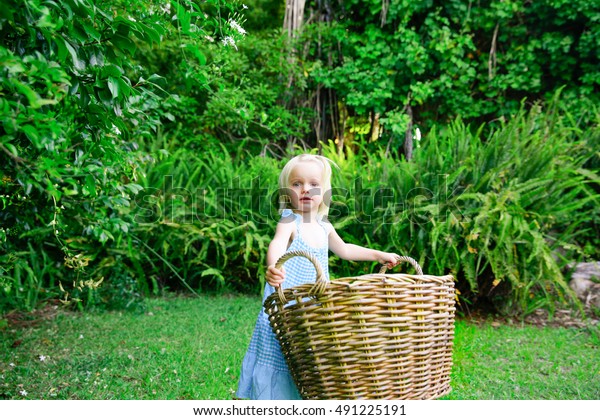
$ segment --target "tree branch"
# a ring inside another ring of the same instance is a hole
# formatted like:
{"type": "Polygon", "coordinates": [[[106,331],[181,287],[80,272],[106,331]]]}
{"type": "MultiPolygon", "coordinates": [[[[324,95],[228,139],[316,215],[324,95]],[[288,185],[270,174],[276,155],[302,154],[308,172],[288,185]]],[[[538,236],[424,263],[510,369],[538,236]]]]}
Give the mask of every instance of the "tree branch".
{"type": "Polygon", "coordinates": [[[17,164],[24,163],[26,162],[25,159],[19,157],[15,155],[7,149],[4,145],[0,143],[0,149],[4,152],[17,164]]]}
{"type": "Polygon", "coordinates": [[[495,74],[496,62],[496,58],[497,40],[499,29],[499,23],[497,23],[493,35],[490,51],[488,63],[488,69],[489,81],[493,78],[495,74]]]}

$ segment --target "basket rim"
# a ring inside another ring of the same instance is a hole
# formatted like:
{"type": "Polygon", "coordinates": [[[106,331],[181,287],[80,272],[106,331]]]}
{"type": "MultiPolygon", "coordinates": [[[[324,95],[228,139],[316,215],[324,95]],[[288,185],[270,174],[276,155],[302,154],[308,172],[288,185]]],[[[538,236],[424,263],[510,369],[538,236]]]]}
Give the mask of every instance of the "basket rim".
{"type": "MultiPolygon", "coordinates": [[[[397,256],[397,262],[408,262],[413,266],[417,273],[416,275],[405,274],[401,273],[386,273],[387,266],[383,265],[379,273],[367,274],[361,276],[345,277],[332,280],[327,280],[319,263],[315,256],[310,252],[302,250],[295,251],[289,251],[283,254],[276,262],[275,267],[280,269],[287,260],[296,257],[303,257],[309,260],[313,265],[316,271],[316,279],[311,288],[309,295],[320,296],[325,292],[327,285],[333,282],[339,282],[346,279],[358,279],[365,280],[369,277],[373,277],[377,279],[394,279],[402,277],[406,284],[406,279],[414,281],[424,279],[431,280],[443,284],[448,281],[453,281],[453,275],[437,276],[427,275],[423,273],[422,269],[416,260],[407,256],[397,256]]],[[[285,303],[287,299],[284,293],[284,283],[275,289],[282,303],[285,303]]]]}
{"type": "Polygon", "coordinates": [[[375,282],[379,281],[383,284],[387,283],[390,279],[399,282],[414,284],[419,283],[435,282],[442,284],[449,282],[454,283],[454,276],[450,274],[439,276],[425,274],[421,275],[417,274],[397,273],[374,273],[370,274],[366,274],[357,276],[340,277],[329,281],[330,284],[346,284],[351,285],[360,282],[365,283],[370,281],[375,282]]]}

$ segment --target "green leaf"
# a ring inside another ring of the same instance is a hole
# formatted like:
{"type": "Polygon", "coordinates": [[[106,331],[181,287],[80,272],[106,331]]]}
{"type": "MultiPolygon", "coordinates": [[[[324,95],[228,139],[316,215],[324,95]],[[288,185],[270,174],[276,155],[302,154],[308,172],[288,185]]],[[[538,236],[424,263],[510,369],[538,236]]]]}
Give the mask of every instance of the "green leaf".
{"type": "Polygon", "coordinates": [[[101,40],[101,34],[96,29],[93,25],[86,22],[85,21],[82,25],[84,28],[87,34],[92,37],[95,41],[100,42],[101,40]]]}
{"type": "Polygon", "coordinates": [[[90,175],[86,175],[85,180],[85,184],[83,188],[84,194],[90,195],[92,197],[97,197],[96,188],[94,177],[90,175]]]}
{"type": "Polygon", "coordinates": [[[119,94],[119,79],[114,77],[109,77],[107,83],[108,81],[108,86],[113,98],[118,98],[119,94]]]}
{"type": "Polygon", "coordinates": [[[598,184],[600,184],[600,178],[597,174],[592,171],[583,168],[579,168],[578,167],[577,172],[593,181],[594,182],[598,184]]]}
{"type": "Polygon", "coordinates": [[[225,284],[225,279],[221,271],[217,269],[213,268],[209,268],[209,269],[204,270],[201,274],[202,277],[209,276],[215,276],[220,284],[223,285],[225,284]]]}
{"type": "MultiPolygon", "coordinates": [[[[62,44],[66,50],[70,54],[72,61],[73,65],[77,70],[81,70],[85,69],[85,61],[81,60],[78,55],[78,48],[74,47],[69,41],[61,37],[56,39],[58,43],[62,39],[62,44]]],[[[64,55],[65,59],[67,54],[63,53],[58,55],[64,55]]],[[[58,44],[60,51],[61,44],[58,44]]]]}
{"type": "Polygon", "coordinates": [[[58,101],[51,99],[42,99],[33,89],[26,85],[18,81],[14,81],[13,83],[17,90],[25,96],[28,100],[30,105],[33,109],[37,109],[45,105],[54,104],[58,101]]]}
{"type": "Polygon", "coordinates": [[[111,65],[103,66],[101,69],[101,76],[102,78],[113,77],[117,78],[121,77],[123,73],[122,72],[120,68],[115,65],[109,64],[111,65]]]}
{"type": "Polygon", "coordinates": [[[17,157],[19,156],[17,148],[12,144],[10,143],[3,143],[3,146],[10,151],[10,152],[13,156],[17,157]]]}
{"type": "Polygon", "coordinates": [[[182,33],[186,34],[190,34],[191,24],[191,16],[184,7],[181,6],[178,2],[174,2],[175,6],[177,20],[180,22],[182,33]]]}
{"type": "Polygon", "coordinates": [[[145,188],[139,185],[140,184],[131,183],[130,184],[126,184],[124,187],[125,187],[128,189],[135,195],[137,194],[145,188]]]}
{"type": "Polygon", "coordinates": [[[37,147],[41,147],[40,142],[40,138],[39,134],[37,130],[34,126],[30,125],[24,125],[20,127],[30,141],[37,147]]]}
{"type": "Polygon", "coordinates": [[[56,25],[51,16],[50,11],[45,5],[38,10],[42,15],[36,23],[36,27],[41,28],[54,28],[56,25]]]}
{"type": "Polygon", "coordinates": [[[209,275],[221,276],[221,271],[217,269],[213,268],[210,268],[203,271],[202,270],[201,276],[204,276],[202,277],[209,275]]]}
{"type": "Polygon", "coordinates": [[[10,56],[6,57],[5,55],[2,59],[2,64],[4,68],[9,74],[14,75],[21,73],[25,71],[25,67],[24,67],[22,62],[19,58],[10,56]]]}
{"type": "Polygon", "coordinates": [[[151,44],[156,42],[157,44],[161,42],[161,36],[159,32],[150,26],[139,23],[137,26],[138,34],[142,39],[151,44]]]}
{"type": "Polygon", "coordinates": [[[129,97],[132,93],[133,90],[135,94],[135,90],[131,88],[129,81],[125,79],[127,78],[121,77],[119,79],[118,77],[119,89],[121,94],[121,98],[125,98],[129,97]]]}
{"type": "Polygon", "coordinates": [[[117,48],[122,51],[132,55],[134,54],[137,48],[134,42],[130,38],[119,33],[115,33],[111,39],[112,44],[117,48]]]}
{"type": "Polygon", "coordinates": [[[32,90],[29,86],[22,83],[18,81],[14,81],[13,83],[17,90],[27,98],[30,104],[36,103],[38,98],[38,96],[36,92],[32,90]]]}
{"type": "Polygon", "coordinates": [[[186,44],[186,49],[192,53],[196,57],[198,61],[201,66],[205,66],[207,61],[207,60],[206,56],[202,53],[196,45],[188,44],[187,46],[186,44]]]}

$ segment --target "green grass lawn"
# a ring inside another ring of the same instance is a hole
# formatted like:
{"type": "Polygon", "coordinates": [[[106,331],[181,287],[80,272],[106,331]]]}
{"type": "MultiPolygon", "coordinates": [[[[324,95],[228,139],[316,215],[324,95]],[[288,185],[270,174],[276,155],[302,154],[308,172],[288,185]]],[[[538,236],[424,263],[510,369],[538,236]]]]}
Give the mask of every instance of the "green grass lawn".
{"type": "MultiPolygon", "coordinates": [[[[57,316],[32,327],[18,328],[0,322],[0,399],[159,399],[164,400],[187,399],[231,399],[236,388],[239,370],[260,306],[259,297],[235,296],[205,297],[198,298],[170,298],[149,300],[145,313],[110,312],[100,313],[76,313],[59,311],[57,316]]],[[[597,327],[585,329],[478,325],[458,319],[456,326],[452,391],[445,399],[600,399],[600,333],[597,327]]]]}

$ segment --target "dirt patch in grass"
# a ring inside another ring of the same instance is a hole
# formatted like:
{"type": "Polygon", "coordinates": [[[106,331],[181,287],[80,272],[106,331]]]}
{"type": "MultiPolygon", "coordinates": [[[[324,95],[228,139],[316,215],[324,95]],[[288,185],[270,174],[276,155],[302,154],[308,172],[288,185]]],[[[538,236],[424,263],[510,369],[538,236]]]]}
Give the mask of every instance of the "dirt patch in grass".
{"type": "Polygon", "coordinates": [[[598,313],[587,309],[583,314],[578,311],[566,309],[559,309],[551,313],[545,309],[539,309],[524,317],[510,317],[479,311],[473,312],[466,316],[460,318],[480,325],[485,324],[489,324],[493,326],[508,325],[529,325],[541,327],[583,328],[600,325],[600,317],[598,313]]]}
{"type": "Polygon", "coordinates": [[[1,318],[5,320],[7,328],[16,329],[29,328],[38,326],[43,323],[49,321],[54,320],[59,313],[69,312],[64,310],[62,304],[57,301],[47,301],[37,309],[30,311],[19,311],[15,310],[8,313],[1,318]]]}
{"type": "MultiPolygon", "coordinates": [[[[544,327],[583,328],[600,325],[600,313],[587,309],[584,313],[568,309],[560,309],[551,313],[545,309],[539,309],[524,317],[511,317],[494,314],[481,310],[477,310],[466,315],[456,317],[477,324],[489,324],[493,326],[506,325],[530,325],[544,327]]],[[[54,320],[59,313],[68,314],[73,312],[67,309],[57,300],[47,301],[37,309],[31,312],[13,311],[2,316],[6,326],[11,329],[18,329],[36,327],[45,322],[54,320]]]]}
{"type": "Polygon", "coordinates": [[[600,317],[591,310],[587,311],[583,314],[575,311],[563,309],[555,311],[551,316],[548,311],[543,309],[539,309],[524,318],[524,322],[529,325],[558,327],[575,328],[583,328],[600,324],[600,317]]]}

